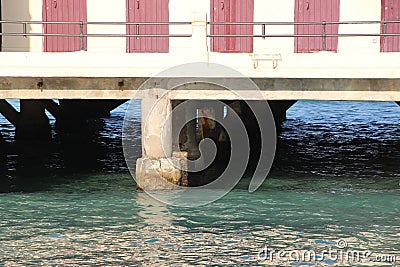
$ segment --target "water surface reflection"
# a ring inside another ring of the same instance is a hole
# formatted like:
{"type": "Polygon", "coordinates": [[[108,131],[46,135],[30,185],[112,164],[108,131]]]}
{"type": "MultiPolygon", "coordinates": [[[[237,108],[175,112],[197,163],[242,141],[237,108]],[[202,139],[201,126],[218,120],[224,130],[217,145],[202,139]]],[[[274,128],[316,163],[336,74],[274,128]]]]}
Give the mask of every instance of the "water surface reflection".
{"type": "MultiPolygon", "coordinates": [[[[8,144],[7,169],[2,175],[1,190],[15,193],[0,194],[0,265],[87,265],[94,266],[117,265],[147,266],[162,265],[261,265],[256,261],[257,253],[266,245],[275,249],[309,249],[322,250],[334,245],[338,238],[344,238],[352,249],[367,249],[379,253],[399,254],[400,220],[399,170],[400,156],[400,107],[391,103],[319,102],[299,102],[291,109],[281,137],[277,158],[270,176],[258,191],[251,194],[247,192],[249,179],[243,179],[234,191],[215,203],[203,207],[193,208],[172,207],[156,201],[144,194],[135,192],[135,184],[127,171],[121,150],[121,123],[125,106],[116,110],[111,117],[94,122],[93,132],[68,144],[62,144],[60,135],[49,148],[25,151],[26,158],[20,155],[17,143],[8,144]]],[[[12,128],[1,120],[5,138],[9,143],[12,139],[12,128]]],[[[135,128],[137,139],[137,154],[140,155],[140,119],[135,128]]],[[[339,265],[328,261],[318,265],[339,265]]]]}

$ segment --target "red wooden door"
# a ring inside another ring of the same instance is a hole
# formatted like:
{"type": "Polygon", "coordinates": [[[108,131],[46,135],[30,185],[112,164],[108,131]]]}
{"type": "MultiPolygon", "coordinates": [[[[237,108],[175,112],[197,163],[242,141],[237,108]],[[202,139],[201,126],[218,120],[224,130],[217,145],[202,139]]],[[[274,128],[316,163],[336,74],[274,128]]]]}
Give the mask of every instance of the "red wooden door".
{"type": "MultiPolygon", "coordinates": [[[[87,22],[87,5],[86,0],[43,0],[43,21],[48,22],[87,22]]],[[[44,52],[69,52],[81,50],[81,41],[80,37],[54,36],[44,36],[44,52]]],[[[68,25],[66,24],[44,24],[44,34],[80,34],[81,30],[79,24],[68,25]]],[[[83,38],[84,46],[84,50],[87,50],[87,38],[83,38]]],[[[87,34],[87,27],[85,24],[83,28],[83,33],[87,34]]]]}
{"type": "MultiPolygon", "coordinates": [[[[338,22],[340,18],[340,0],[295,0],[295,22],[338,22]]],[[[316,52],[324,50],[323,47],[323,38],[322,37],[295,37],[295,53],[312,52],[316,52]]],[[[323,25],[295,25],[295,34],[323,34],[323,25]]],[[[326,37],[326,45],[325,50],[337,52],[338,44],[338,37],[326,37]]],[[[330,25],[326,25],[326,34],[338,34],[339,24],[330,25]]]]}
{"type": "MultiPolygon", "coordinates": [[[[169,0],[127,0],[127,22],[169,22],[169,0]]],[[[127,53],[138,52],[154,52],[165,53],[169,52],[169,37],[127,37],[127,53]]],[[[169,35],[169,25],[127,25],[127,34],[162,34],[169,35]]]]}
{"type": "MultiPolygon", "coordinates": [[[[400,21],[400,0],[382,0],[382,21],[400,21]]],[[[381,52],[400,52],[400,36],[381,36],[381,52]]],[[[393,33],[400,34],[400,23],[387,23],[386,25],[382,24],[381,31],[382,33],[395,34],[393,33]]]]}
{"type": "MultiPolygon", "coordinates": [[[[254,22],[254,0],[211,0],[211,22],[254,22]]],[[[253,37],[211,37],[211,51],[216,52],[224,52],[249,53],[253,52],[253,37]]],[[[253,25],[211,25],[211,35],[253,35],[253,25]]]]}

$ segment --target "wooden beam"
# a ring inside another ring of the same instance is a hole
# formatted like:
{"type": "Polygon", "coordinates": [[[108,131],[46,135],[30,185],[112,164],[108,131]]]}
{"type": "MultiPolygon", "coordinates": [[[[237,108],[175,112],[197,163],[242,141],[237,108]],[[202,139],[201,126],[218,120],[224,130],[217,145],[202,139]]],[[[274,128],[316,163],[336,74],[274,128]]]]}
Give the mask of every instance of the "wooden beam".
{"type": "Polygon", "coordinates": [[[15,110],[13,106],[6,100],[0,99],[0,112],[9,122],[15,126],[17,126],[19,118],[19,112],[15,110]]]}

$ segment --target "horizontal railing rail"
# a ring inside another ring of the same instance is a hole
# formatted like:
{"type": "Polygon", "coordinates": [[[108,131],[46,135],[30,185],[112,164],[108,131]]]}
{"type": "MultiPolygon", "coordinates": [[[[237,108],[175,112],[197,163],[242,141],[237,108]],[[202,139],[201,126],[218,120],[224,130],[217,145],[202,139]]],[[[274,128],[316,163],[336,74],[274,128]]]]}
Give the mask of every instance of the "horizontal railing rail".
{"type": "Polygon", "coordinates": [[[370,34],[366,33],[367,34],[353,34],[349,33],[351,34],[263,34],[213,34],[209,34],[208,37],[253,37],[257,38],[268,37],[272,37],[270,38],[277,37],[285,38],[292,37],[343,37],[365,37],[367,36],[376,37],[383,36],[381,37],[392,36],[400,36],[400,33],[373,34],[375,33],[370,34]]]}
{"type": "Polygon", "coordinates": [[[0,36],[25,36],[23,37],[32,36],[49,36],[72,37],[192,37],[192,34],[141,34],[138,31],[137,34],[119,34],[101,33],[97,34],[85,33],[83,29],[81,29],[81,32],[76,34],[50,33],[42,33],[44,32],[37,33],[27,32],[27,26],[34,25],[76,25],[82,27],[89,25],[129,26],[154,25],[172,25],[170,26],[178,25],[191,25],[191,22],[85,22],[81,21],[77,22],[64,22],[48,21],[50,22],[42,21],[22,21],[0,20],[0,24],[13,24],[22,26],[22,32],[0,32],[0,36]]]}
{"type": "Polygon", "coordinates": [[[266,22],[207,22],[208,24],[213,25],[280,25],[284,26],[301,25],[320,25],[327,24],[325,25],[334,24],[344,24],[342,25],[351,24],[373,24],[394,23],[400,23],[400,19],[399,21],[395,20],[386,21],[382,20],[384,21],[342,21],[336,22],[338,21],[332,22],[327,21],[317,22],[270,22],[272,21],[266,22]]]}
{"type": "Polygon", "coordinates": [[[119,37],[192,37],[192,35],[190,34],[137,34],[92,34],[88,33],[78,34],[63,34],[43,33],[0,33],[0,36],[22,36],[26,37],[31,36],[41,36],[68,37],[119,37]]]}
{"type": "Polygon", "coordinates": [[[39,25],[44,24],[51,24],[72,25],[82,25],[80,24],[87,25],[138,25],[136,24],[143,25],[190,25],[193,23],[191,22],[103,22],[95,22],[73,21],[69,22],[51,21],[28,21],[6,20],[0,20],[0,23],[5,24],[35,24],[39,25]]]}
{"type": "MultiPolygon", "coordinates": [[[[322,45],[324,51],[326,48],[327,38],[338,37],[389,37],[400,36],[400,33],[387,32],[387,26],[391,24],[398,24],[400,21],[396,20],[383,20],[379,21],[344,21],[300,22],[216,22],[207,21],[207,37],[212,38],[225,37],[261,38],[295,38],[318,37],[322,37],[322,45]],[[379,26],[379,32],[365,33],[336,33],[338,34],[327,33],[327,27],[334,25],[375,25],[379,26]],[[261,26],[261,32],[250,34],[218,34],[212,33],[212,27],[221,25],[230,26],[236,25],[249,26],[261,26]],[[321,32],[310,34],[288,33],[268,33],[267,30],[276,26],[297,26],[302,25],[321,26],[321,32]]],[[[184,22],[180,21],[174,22],[106,22],[102,21],[94,22],[88,22],[78,21],[70,22],[48,21],[29,21],[7,20],[0,20],[0,25],[21,25],[21,31],[12,32],[4,31],[0,32],[0,36],[44,37],[52,36],[53,37],[80,37],[81,49],[84,50],[84,39],[90,37],[118,37],[122,38],[135,37],[166,37],[170,38],[181,37],[192,37],[192,33],[153,34],[149,34],[141,33],[141,26],[150,25],[162,25],[175,26],[192,25],[192,22],[184,22]],[[79,33],[55,33],[33,32],[28,31],[28,26],[32,25],[75,25],[79,26],[79,33]],[[136,27],[135,33],[88,33],[86,27],[91,25],[119,26],[132,26],[136,27]]]]}
{"type": "Polygon", "coordinates": [[[336,37],[381,37],[400,36],[400,33],[387,33],[387,24],[398,24],[400,21],[389,20],[387,21],[384,20],[380,21],[338,21],[306,22],[206,22],[210,27],[215,26],[261,26],[261,34],[210,34],[211,29],[208,28],[207,37],[226,38],[226,37],[259,38],[265,39],[268,38],[295,38],[318,37],[322,37],[322,50],[326,52],[327,42],[327,38],[336,37]],[[292,34],[267,34],[267,26],[302,26],[300,25],[321,26],[321,33],[309,34],[300,34],[296,33],[292,34]],[[338,26],[341,25],[376,25],[380,26],[380,33],[339,33],[335,34],[327,33],[327,26],[332,26],[334,25],[338,26]]]}
{"type": "Polygon", "coordinates": [[[192,34],[146,34],[140,33],[140,26],[153,25],[165,25],[172,26],[191,25],[193,22],[88,22],[80,21],[70,22],[48,21],[27,21],[5,20],[0,20],[0,25],[7,24],[22,25],[22,32],[8,32],[0,31],[0,37],[7,36],[38,37],[80,37],[80,50],[85,50],[85,38],[92,37],[121,37],[125,38],[132,37],[166,37],[170,38],[183,37],[192,37],[192,34]],[[32,25],[40,25],[44,26],[49,25],[74,25],[79,26],[79,33],[71,33],[67,34],[63,33],[42,33],[28,32],[27,28],[32,25]],[[121,26],[136,26],[135,34],[123,33],[125,34],[101,33],[87,33],[84,28],[91,25],[121,26]]]}

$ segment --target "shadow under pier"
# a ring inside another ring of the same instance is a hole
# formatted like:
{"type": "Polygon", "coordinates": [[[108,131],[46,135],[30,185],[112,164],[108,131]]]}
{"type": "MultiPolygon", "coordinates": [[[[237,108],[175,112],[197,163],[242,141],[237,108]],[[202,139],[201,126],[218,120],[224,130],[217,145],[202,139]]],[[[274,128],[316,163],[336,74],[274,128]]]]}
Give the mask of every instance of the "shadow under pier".
{"type": "Polygon", "coordinates": [[[112,154],[123,154],[119,149],[120,141],[104,137],[101,133],[105,126],[103,118],[109,117],[111,111],[126,101],[118,100],[63,100],[59,101],[53,100],[0,100],[0,112],[3,116],[6,127],[0,130],[0,192],[30,192],[59,182],[63,180],[68,180],[72,173],[80,172],[84,173],[91,172],[104,168],[108,162],[113,162],[112,154]],[[12,133],[15,127],[15,134],[12,133]]]}
{"type": "Polygon", "coordinates": [[[102,118],[110,116],[110,112],[126,101],[124,100],[59,100],[58,103],[53,100],[20,100],[20,110],[18,110],[6,100],[0,100],[0,112],[16,129],[15,140],[25,140],[44,141],[52,139],[50,120],[46,114],[46,109],[56,120],[56,130],[58,133],[67,132],[81,131],[82,127],[91,119],[98,118],[102,118]]]}

